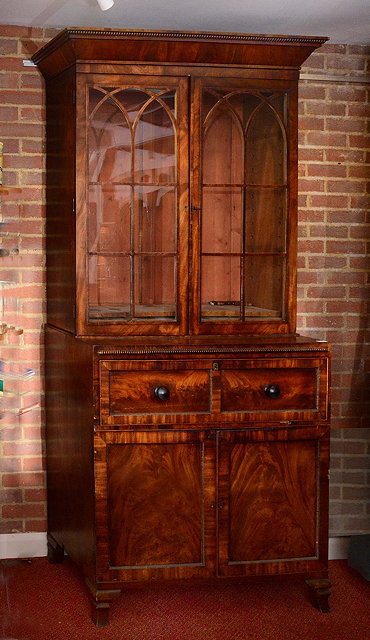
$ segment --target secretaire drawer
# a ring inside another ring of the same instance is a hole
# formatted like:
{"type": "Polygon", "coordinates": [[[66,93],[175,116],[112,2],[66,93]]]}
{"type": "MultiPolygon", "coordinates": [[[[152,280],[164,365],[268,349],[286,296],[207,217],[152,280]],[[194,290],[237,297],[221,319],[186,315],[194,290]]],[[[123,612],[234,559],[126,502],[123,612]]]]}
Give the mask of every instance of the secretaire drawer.
{"type": "Polygon", "coordinates": [[[232,424],[265,422],[274,423],[324,421],[328,419],[328,358],[230,358],[226,357],[217,359],[187,360],[100,360],[100,426],[124,426],[131,428],[139,426],[153,428],[176,428],[180,425],[188,425],[187,428],[197,428],[215,424],[220,428],[230,428],[232,424]]]}
{"type": "Polygon", "coordinates": [[[211,413],[211,372],[208,364],[202,369],[202,363],[159,361],[138,361],[134,362],[118,361],[101,361],[100,366],[100,411],[102,424],[120,424],[128,422],[136,415],[147,416],[149,423],[154,415],[172,414],[211,413]]]}
{"type": "Polygon", "coordinates": [[[246,361],[242,363],[225,362],[220,373],[220,405],[221,413],[247,413],[278,414],[283,411],[296,419],[305,414],[308,419],[315,414],[321,413],[321,419],[326,419],[327,379],[327,361],[316,359],[278,359],[270,360],[246,361]]]}

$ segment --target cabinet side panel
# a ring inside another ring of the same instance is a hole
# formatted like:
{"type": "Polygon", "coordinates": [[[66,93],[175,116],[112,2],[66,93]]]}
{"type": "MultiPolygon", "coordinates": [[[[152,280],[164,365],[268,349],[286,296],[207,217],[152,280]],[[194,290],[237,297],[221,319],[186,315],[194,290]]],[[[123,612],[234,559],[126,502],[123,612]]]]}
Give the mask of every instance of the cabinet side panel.
{"type": "Polygon", "coordinates": [[[74,309],[76,292],[75,259],[76,250],[74,201],[75,183],[75,115],[74,98],[75,86],[74,75],[70,70],[47,83],[46,90],[47,120],[47,222],[46,226],[47,236],[46,246],[47,256],[47,307],[49,324],[74,332],[74,309]]]}
{"type": "Polygon", "coordinates": [[[90,347],[63,332],[47,328],[46,333],[46,399],[48,510],[49,532],[77,564],[83,567],[85,572],[91,576],[94,570],[95,560],[93,444],[92,351],[90,347]]]}
{"type": "Polygon", "coordinates": [[[200,444],[156,444],[138,444],[110,445],[108,451],[108,477],[109,497],[111,566],[142,567],[146,566],[196,564],[202,564],[202,448],[200,444]]]}

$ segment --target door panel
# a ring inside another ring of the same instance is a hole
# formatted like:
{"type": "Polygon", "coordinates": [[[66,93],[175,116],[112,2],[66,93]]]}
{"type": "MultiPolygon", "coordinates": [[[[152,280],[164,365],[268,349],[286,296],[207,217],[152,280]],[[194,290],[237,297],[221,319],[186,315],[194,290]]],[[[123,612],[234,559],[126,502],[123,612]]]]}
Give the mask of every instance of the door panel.
{"type": "Polygon", "coordinates": [[[178,444],[142,444],[110,445],[108,452],[108,490],[109,498],[110,560],[111,566],[137,566],[202,563],[202,453],[200,444],[178,444]]]}
{"type": "Polygon", "coordinates": [[[248,446],[241,444],[234,445],[230,458],[230,530],[229,561],[234,562],[310,556],[315,556],[316,472],[308,474],[308,469],[315,471],[316,444],[314,441],[298,442],[253,443],[248,446]]]}
{"type": "MultiPolygon", "coordinates": [[[[274,572],[290,572],[318,564],[319,556],[318,514],[320,506],[320,493],[319,488],[320,464],[326,466],[326,455],[321,459],[320,443],[317,438],[304,439],[304,434],[288,440],[281,439],[277,429],[274,440],[270,433],[269,440],[259,437],[254,442],[251,435],[240,434],[220,436],[219,457],[219,569],[220,575],[239,575],[255,573],[269,573],[274,565],[274,572]]],[[[325,496],[325,478],[320,485],[325,496]]]]}
{"type": "Polygon", "coordinates": [[[99,537],[98,544],[101,550],[101,579],[111,580],[114,575],[120,580],[136,580],[160,578],[176,578],[211,574],[214,570],[214,554],[215,520],[214,511],[205,505],[213,501],[215,469],[214,443],[203,434],[180,432],[159,432],[115,433],[109,432],[97,437],[98,458],[96,462],[97,490],[99,494],[99,504],[97,512],[99,537]]]}

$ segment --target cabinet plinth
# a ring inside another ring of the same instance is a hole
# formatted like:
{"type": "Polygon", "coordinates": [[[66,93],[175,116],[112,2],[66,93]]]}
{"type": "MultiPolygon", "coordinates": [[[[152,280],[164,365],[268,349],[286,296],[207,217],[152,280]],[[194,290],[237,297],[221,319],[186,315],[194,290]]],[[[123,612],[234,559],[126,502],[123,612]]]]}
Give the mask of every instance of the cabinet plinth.
{"type": "Polygon", "coordinates": [[[303,574],[321,610],[328,610],[327,535],[330,347],[325,343],[296,335],[297,156],[297,89],[299,65],[326,39],[306,37],[78,29],[66,29],[33,57],[46,79],[47,125],[47,258],[48,325],[46,330],[47,438],[50,562],[62,562],[64,549],[83,571],[92,599],[96,625],[107,625],[109,606],[127,583],[138,581],[303,574]]]}

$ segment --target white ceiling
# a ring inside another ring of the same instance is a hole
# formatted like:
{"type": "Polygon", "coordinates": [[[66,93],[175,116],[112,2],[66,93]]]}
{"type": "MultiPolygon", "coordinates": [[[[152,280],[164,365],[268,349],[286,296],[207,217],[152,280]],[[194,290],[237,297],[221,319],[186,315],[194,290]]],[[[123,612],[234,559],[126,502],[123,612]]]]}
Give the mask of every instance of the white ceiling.
{"type": "Polygon", "coordinates": [[[99,8],[96,0],[0,0],[0,24],[6,24],[48,27],[96,27],[206,31],[216,31],[294,35],[328,36],[332,43],[355,44],[370,44],[370,0],[116,0],[112,8],[103,12],[99,8]]]}

